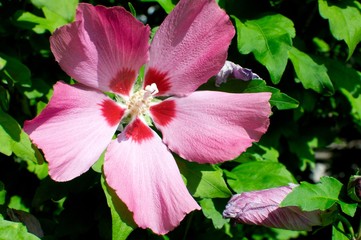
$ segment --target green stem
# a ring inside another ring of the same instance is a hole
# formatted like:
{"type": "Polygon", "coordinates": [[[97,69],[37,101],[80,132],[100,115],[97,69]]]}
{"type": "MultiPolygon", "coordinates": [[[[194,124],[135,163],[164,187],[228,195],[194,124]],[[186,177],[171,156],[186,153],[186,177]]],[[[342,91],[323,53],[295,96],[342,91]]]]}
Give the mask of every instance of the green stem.
{"type": "Polygon", "coordinates": [[[338,215],[338,219],[344,224],[351,235],[350,240],[356,240],[355,234],[351,224],[350,223],[344,216],[340,215],[338,215]]]}

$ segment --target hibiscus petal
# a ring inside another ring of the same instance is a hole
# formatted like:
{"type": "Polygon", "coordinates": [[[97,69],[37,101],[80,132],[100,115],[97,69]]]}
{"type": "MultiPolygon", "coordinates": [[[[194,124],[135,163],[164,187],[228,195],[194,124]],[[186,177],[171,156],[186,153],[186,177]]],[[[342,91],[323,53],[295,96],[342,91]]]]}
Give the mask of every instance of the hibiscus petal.
{"type": "Polygon", "coordinates": [[[230,21],[228,16],[217,4],[214,0],[199,0],[195,1],[181,0],[160,26],[151,44],[150,51],[150,60],[145,78],[145,86],[156,83],[159,91],[158,95],[185,95],[192,92],[214,75],[218,73],[224,64],[226,59],[228,47],[235,33],[234,27],[230,21]]]}
{"type": "Polygon", "coordinates": [[[160,129],[163,135],[163,140],[171,150],[175,152],[185,159],[202,163],[216,163],[233,159],[248,148],[254,141],[258,141],[262,135],[267,130],[269,123],[269,116],[271,112],[269,101],[271,93],[263,93],[235,94],[220,92],[198,91],[182,98],[171,98],[151,107],[150,110],[151,115],[158,129],[160,129]]]}
{"type": "Polygon", "coordinates": [[[140,119],[136,119],[126,127],[124,131],[108,147],[105,157],[104,170],[107,182],[116,192],[119,197],[128,207],[134,214],[134,219],[140,228],[150,228],[154,232],[158,234],[164,234],[173,229],[177,226],[187,213],[200,208],[193,198],[190,195],[183,182],[179,171],[172,155],[156,133],[143,123],[140,119]]]}
{"type": "Polygon", "coordinates": [[[61,181],[67,181],[72,179],[87,171],[97,160],[110,142],[117,128],[123,114],[124,110],[102,93],[81,85],[69,85],[59,82],[54,87],[54,94],[46,108],[35,119],[25,122],[24,129],[36,145],[43,150],[46,159],[49,163],[49,174],[54,180],[61,181]]]}
{"type": "Polygon", "coordinates": [[[280,228],[299,231],[303,230],[312,231],[312,226],[321,225],[321,211],[314,211],[306,212],[295,206],[289,207],[279,207],[279,205],[283,200],[292,190],[296,185],[292,184],[292,185],[257,191],[246,192],[234,195],[228,203],[223,213],[223,217],[234,219],[236,222],[271,227],[280,228]]]}
{"type": "Polygon", "coordinates": [[[102,6],[93,6],[89,4],[80,3],[78,8],[75,22],[62,27],[56,30],[50,39],[52,52],[62,68],[66,73],[81,83],[91,87],[106,91],[110,91],[124,95],[128,95],[133,85],[140,67],[148,60],[149,36],[150,28],[145,26],[122,7],[116,7],[106,8],[102,6]]]}

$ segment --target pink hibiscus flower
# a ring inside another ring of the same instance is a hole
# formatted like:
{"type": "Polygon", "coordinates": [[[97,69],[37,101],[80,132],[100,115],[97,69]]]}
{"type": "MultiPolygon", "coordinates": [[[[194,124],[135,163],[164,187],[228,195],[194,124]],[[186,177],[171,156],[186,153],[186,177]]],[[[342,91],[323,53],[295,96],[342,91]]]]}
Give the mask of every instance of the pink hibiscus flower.
{"type": "Polygon", "coordinates": [[[75,21],[56,30],[50,40],[52,52],[64,71],[79,83],[72,86],[59,81],[54,87],[54,94],[46,108],[35,119],[25,122],[24,128],[36,145],[42,149],[49,164],[49,174],[55,181],[68,181],[87,171],[97,160],[105,149],[104,174],[108,184],[133,213],[134,221],[142,228],[149,228],[157,234],[164,234],[176,227],[187,213],[200,208],[187,190],[170,150],[187,160],[202,163],[217,163],[233,159],[262,136],[269,124],[270,107],[269,103],[270,93],[240,94],[194,90],[219,72],[226,60],[227,50],[235,31],[226,13],[212,0],[181,0],[161,25],[149,47],[150,29],[137,20],[122,7],[107,7],[79,4],[75,21]],[[143,85],[137,89],[136,80],[141,65],[145,65],[143,85]],[[163,141],[153,129],[149,127],[151,120],[162,133],[163,141]],[[115,101],[102,92],[110,92],[116,95],[115,101]],[[118,128],[121,132],[116,139],[111,139],[118,128]],[[120,126],[126,125],[123,131],[120,126]]]}

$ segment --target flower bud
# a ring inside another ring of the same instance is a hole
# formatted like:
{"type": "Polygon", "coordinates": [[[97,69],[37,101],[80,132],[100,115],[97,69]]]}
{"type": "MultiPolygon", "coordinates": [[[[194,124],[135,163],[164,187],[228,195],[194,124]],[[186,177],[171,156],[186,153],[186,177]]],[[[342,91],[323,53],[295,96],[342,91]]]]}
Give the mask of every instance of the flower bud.
{"type": "Polygon", "coordinates": [[[352,175],[349,180],[347,189],[348,195],[351,199],[357,202],[361,202],[361,175],[352,175]]]}
{"type": "Polygon", "coordinates": [[[321,214],[320,210],[306,212],[295,206],[285,207],[279,207],[279,205],[292,190],[297,185],[291,184],[286,186],[262,190],[259,191],[245,192],[233,196],[228,203],[223,213],[224,218],[232,218],[235,222],[256,225],[260,225],[268,227],[279,228],[301,231],[305,230],[308,231],[312,230],[312,226],[322,225],[321,214]]]}

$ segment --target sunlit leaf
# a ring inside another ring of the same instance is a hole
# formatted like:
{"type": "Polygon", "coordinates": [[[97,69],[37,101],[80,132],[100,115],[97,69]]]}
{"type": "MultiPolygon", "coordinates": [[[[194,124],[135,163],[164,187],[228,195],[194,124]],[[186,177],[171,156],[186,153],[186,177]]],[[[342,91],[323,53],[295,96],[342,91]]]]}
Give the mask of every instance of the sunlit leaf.
{"type": "Polygon", "coordinates": [[[57,1],[59,0],[31,0],[32,4],[41,9],[45,8],[57,14],[63,18],[66,22],[70,22],[73,21],[75,14],[75,10],[77,6],[79,1],[77,0],[57,1]]]}
{"type": "Polygon", "coordinates": [[[35,24],[33,31],[39,34],[43,33],[47,30],[51,32],[51,33],[57,28],[68,23],[72,22],[74,19],[76,7],[78,3],[78,0],[61,1],[53,0],[32,0],[31,2],[38,8],[42,9],[43,13],[45,17],[40,17],[29,12],[24,12],[20,13],[17,19],[19,23],[23,22],[27,22],[35,24]]]}
{"type": "Polygon", "coordinates": [[[246,54],[253,53],[257,60],[268,69],[272,82],[278,84],[286,67],[288,58],[288,52],[291,48],[292,44],[292,38],[295,37],[295,30],[292,21],[284,16],[279,14],[269,14],[271,15],[266,15],[258,19],[242,21],[233,16],[236,24],[238,49],[241,54],[246,54]]]}
{"type": "Polygon", "coordinates": [[[0,181],[0,205],[1,205],[5,204],[6,198],[5,199],[6,195],[6,192],[4,184],[0,181]]]}
{"type": "Polygon", "coordinates": [[[229,222],[229,219],[227,219],[223,218],[222,213],[226,204],[228,200],[222,199],[210,199],[206,198],[199,201],[200,205],[201,205],[202,211],[206,218],[211,219],[213,224],[216,229],[219,229],[223,227],[225,223],[229,222]]]}
{"type": "Polygon", "coordinates": [[[27,212],[29,212],[29,207],[25,205],[25,204],[20,196],[16,195],[12,196],[11,195],[10,201],[8,207],[11,208],[24,211],[27,212]]]}
{"type": "Polygon", "coordinates": [[[2,70],[5,66],[7,62],[5,59],[0,57],[0,70],[2,70]]]}
{"type": "Polygon", "coordinates": [[[355,97],[349,92],[346,90],[342,88],[341,87],[340,91],[346,98],[349,102],[351,107],[351,111],[350,114],[352,117],[355,123],[361,126],[361,96],[355,97]]]}
{"type": "Polygon", "coordinates": [[[102,174],[101,184],[106,197],[109,208],[110,208],[112,220],[112,239],[123,240],[127,239],[128,235],[137,227],[132,217],[132,213],[128,210],[127,206],[122,202],[116,194],[114,190],[109,187],[106,183],[104,178],[102,174]]]}
{"type": "Polygon", "coordinates": [[[27,134],[23,131],[19,125],[16,120],[6,113],[0,110],[0,134],[1,138],[0,151],[1,152],[9,156],[13,152],[17,156],[22,159],[28,161],[32,161],[36,163],[42,163],[44,160],[42,156],[39,151],[32,144],[27,134]]]}
{"type": "Polygon", "coordinates": [[[345,234],[345,230],[341,221],[337,221],[337,222],[333,224],[332,229],[332,240],[349,240],[350,238],[345,234]]]}
{"type": "Polygon", "coordinates": [[[33,173],[41,180],[47,177],[48,175],[48,164],[44,162],[40,164],[36,163],[32,161],[27,161],[27,167],[28,171],[33,173]]]}
{"type": "Polygon", "coordinates": [[[305,89],[311,89],[319,93],[332,94],[334,90],[332,83],[327,73],[327,69],[324,65],[320,65],[315,62],[310,56],[294,47],[292,47],[289,52],[289,57],[294,67],[297,77],[301,82],[305,89]]]}
{"type": "Polygon", "coordinates": [[[287,196],[281,204],[282,207],[289,206],[299,206],[302,210],[307,211],[319,210],[324,211],[331,208],[337,203],[339,204],[343,212],[351,216],[354,215],[357,207],[357,203],[348,203],[341,199],[340,198],[340,194],[343,184],[336,179],[331,177],[322,177],[319,183],[313,184],[306,182],[301,182],[300,186],[294,188],[292,192],[289,194],[287,196]]]}
{"type": "Polygon", "coordinates": [[[314,37],[312,40],[312,41],[316,47],[318,52],[322,52],[325,53],[330,52],[331,48],[330,48],[329,44],[322,39],[317,37],[314,37]]]}
{"type": "Polygon", "coordinates": [[[16,121],[11,116],[0,110],[0,152],[8,156],[12,155],[12,147],[14,143],[20,141],[21,128],[20,127],[16,121]]]}
{"type": "Polygon", "coordinates": [[[27,240],[39,240],[41,239],[32,234],[28,232],[26,227],[21,223],[18,223],[5,220],[0,220],[0,239],[4,239],[4,240],[8,239],[27,240]]]}
{"type": "Polygon", "coordinates": [[[231,196],[231,193],[226,184],[223,178],[223,174],[222,169],[214,165],[199,164],[177,159],[177,163],[181,173],[186,179],[186,183],[187,187],[190,192],[194,197],[209,198],[227,198],[231,196]]]}
{"type": "Polygon", "coordinates": [[[285,166],[277,162],[256,161],[252,162],[243,163],[236,167],[230,172],[226,172],[227,181],[231,188],[237,193],[248,191],[259,190],[276,187],[289,185],[287,184],[292,183],[297,183],[297,182],[291,173],[287,170],[285,166]]]}
{"type": "Polygon", "coordinates": [[[336,39],[345,41],[349,49],[348,55],[348,59],[350,58],[354,51],[357,45],[361,40],[361,5],[358,1],[354,0],[332,1],[322,0],[318,0],[319,11],[321,16],[329,21],[330,28],[331,32],[336,39]]]}

